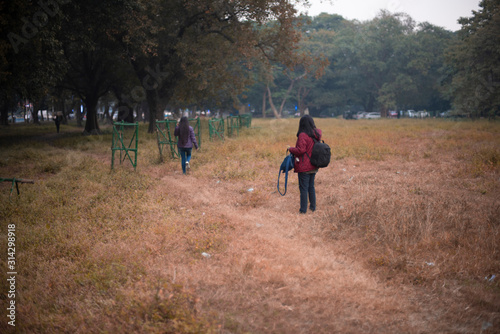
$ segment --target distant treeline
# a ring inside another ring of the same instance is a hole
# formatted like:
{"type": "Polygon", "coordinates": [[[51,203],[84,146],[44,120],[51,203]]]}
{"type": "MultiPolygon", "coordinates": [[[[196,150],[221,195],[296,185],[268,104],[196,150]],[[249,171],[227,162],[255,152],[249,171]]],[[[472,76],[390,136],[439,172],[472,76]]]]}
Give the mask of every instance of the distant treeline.
{"type": "Polygon", "coordinates": [[[416,24],[409,15],[384,11],[371,21],[362,22],[347,20],[337,15],[322,14],[316,17],[297,16],[291,3],[254,0],[220,1],[159,1],[137,0],[104,1],[98,0],[61,0],[39,1],[12,0],[1,4],[0,21],[0,124],[5,125],[21,110],[32,113],[31,121],[38,122],[38,109],[61,112],[64,120],[74,109],[76,118],[83,125],[83,108],[85,116],[84,134],[99,133],[99,113],[111,122],[113,109],[121,120],[130,121],[142,114],[149,122],[149,131],[154,132],[156,119],[163,119],[164,109],[175,110],[182,108],[232,112],[237,110],[278,117],[309,111],[314,116],[339,115],[347,111],[380,112],[383,116],[394,110],[448,111],[473,117],[498,115],[500,102],[500,0],[483,0],[473,17],[459,19],[462,29],[455,33],[427,23],[416,24]]]}
{"type": "MultiPolygon", "coordinates": [[[[338,15],[321,14],[316,17],[303,18],[301,29],[303,36],[300,46],[302,51],[325,56],[329,61],[321,77],[307,76],[296,81],[285,105],[284,112],[290,114],[300,112],[308,108],[311,114],[318,116],[342,115],[347,111],[381,112],[384,116],[391,110],[425,110],[435,115],[451,110],[448,114],[474,117],[499,115],[500,81],[500,50],[499,1],[483,1],[480,5],[484,8],[473,17],[459,19],[463,29],[455,33],[426,22],[418,24],[406,14],[393,14],[383,10],[371,21],[360,22],[355,20],[347,20],[338,15]]],[[[262,111],[264,83],[257,83],[245,94],[244,101],[258,113],[262,111]]],[[[284,96],[292,81],[292,76],[280,67],[275,66],[273,93],[284,96]]]]}

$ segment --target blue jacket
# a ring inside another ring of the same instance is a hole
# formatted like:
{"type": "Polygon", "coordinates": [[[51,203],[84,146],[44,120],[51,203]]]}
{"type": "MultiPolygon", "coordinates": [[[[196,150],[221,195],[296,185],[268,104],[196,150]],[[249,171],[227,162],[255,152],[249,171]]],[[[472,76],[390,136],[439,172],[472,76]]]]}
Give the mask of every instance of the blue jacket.
{"type": "MultiPolygon", "coordinates": [[[[188,139],[185,145],[181,145],[180,140],[178,142],[178,147],[181,148],[192,148],[193,146],[194,145],[197,150],[198,148],[198,146],[193,128],[190,126],[189,125],[189,129],[190,135],[189,133],[188,139]]],[[[180,133],[180,130],[178,126],[177,125],[174,131],[174,136],[179,137],[180,133]]]]}

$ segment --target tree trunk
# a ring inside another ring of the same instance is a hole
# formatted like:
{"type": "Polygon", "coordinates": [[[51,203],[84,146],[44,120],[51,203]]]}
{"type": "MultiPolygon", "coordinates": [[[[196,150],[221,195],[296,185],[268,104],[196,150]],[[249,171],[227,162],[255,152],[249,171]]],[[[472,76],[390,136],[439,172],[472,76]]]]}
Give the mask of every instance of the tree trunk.
{"type": "Polygon", "coordinates": [[[31,110],[33,122],[35,124],[40,124],[38,116],[38,109],[41,104],[40,102],[36,102],[32,104],[34,105],[33,106],[31,110]]]}
{"type": "Polygon", "coordinates": [[[386,117],[387,117],[388,108],[384,105],[383,105],[381,109],[381,117],[385,118],[386,117]]]}
{"type": "Polygon", "coordinates": [[[267,85],[267,89],[268,97],[271,109],[273,112],[277,120],[281,118],[281,116],[278,112],[274,104],[272,99],[272,95],[270,90],[269,85],[267,85]]]}
{"type": "Polygon", "coordinates": [[[267,92],[265,88],[263,94],[262,111],[262,117],[265,118],[266,116],[266,100],[267,92]]]}
{"type": "Polygon", "coordinates": [[[64,124],[68,124],[67,115],[66,105],[64,97],[60,96],[56,99],[55,106],[56,104],[56,114],[60,112],[62,113],[62,119],[61,123],[64,124]]]}
{"type": "Polygon", "coordinates": [[[95,135],[100,134],[99,124],[98,123],[97,110],[97,106],[98,98],[94,97],[87,97],[84,101],[87,111],[87,119],[85,124],[85,128],[83,133],[86,135],[95,135]]]}
{"type": "Polygon", "coordinates": [[[8,126],[9,125],[8,120],[8,112],[7,103],[4,101],[2,101],[0,108],[0,125],[4,125],[8,126]]]}
{"type": "Polygon", "coordinates": [[[302,117],[304,114],[304,112],[306,108],[305,100],[309,93],[310,93],[311,89],[308,89],[304,87],[301,87],[298,91],[298,106],[300,114],[302,117]]]}
{"type": "Polygon", "coordinates": [[[156,120],[159,113],[158,114],[159,100],[157,90],[153,89],[149,89],[151,90],[146,90],[146,94],[149,110],[149,122],[148,133],[154,133],[156,128],[156,120]]]}
{"type": "Polygon", "coordinates": [[[295,83],[307,75],[307,71],[299,76],[297,78],[293,79],[289,77],[290,80],[290,84],[288,88],[280,106],[280,110],[278,112],[276,109],[273,103],[271,93],[269,86],[270,85],[267,85],[267,89],[269,96],[269,101],[272,109],[275,114],[276,118],[281,118],[284,107],[287,99],[291,92],[293,88],[295,83]]]}
{"type": "Polygon", "coordinates": [[[111,124],[113,123],[112,119],[112,115],[110,113],[110,104],[108,99],[105,99],[105,103],[104,110],[105,120],[106,124],[111,124]]]}
{"type": "Polygon", "coordinates": [[[372,112],[374,107],[374,104],[375,100],[372,94],[369,94],[368,98],[367,96],[367,100],[364,104],[364,107],[366,112],[372,112]]]}

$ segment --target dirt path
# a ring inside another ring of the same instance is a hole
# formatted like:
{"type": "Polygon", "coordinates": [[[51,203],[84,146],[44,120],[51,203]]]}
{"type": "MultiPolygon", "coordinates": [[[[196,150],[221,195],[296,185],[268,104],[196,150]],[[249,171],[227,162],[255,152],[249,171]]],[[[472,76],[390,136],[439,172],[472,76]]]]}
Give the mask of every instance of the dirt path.
{"type": "MultiPolygon", "coordinates": [[[[161,189],[172,189],[173,193],[186,207],[206,217],[221,215],[233,228],[228,233],[227,247],[222,251],[216,252],[209,258],[189,264],[177,262],[176,267],[176,279],[183,282],[193,289],[200,298],[198,309],[205,311],[216,310],[222,318],[224,333],[238,332],[317,333],[402,333],[467,332],[472,329],[465,324],[450,323],[446,319],[447,309],[446,302],[416,287],[390,285],[381,281],[349,256],[348,242],[326,243],[321,234],[321,221],[325,219],[326,196],[318,197],[318,211],[304,215],[298,215],[298,190],[296,178],[292,176],[287,195],[281,198],[275,191],[275,184],[265,177],[249,191],[251,184],[242,181],[234,182],[201,179],[195,176],[184,177],[173,172],[161,179],[161,189]]],[[[340,181],[333,170],[317,174],[317,192],[322,192],[340,181]]]]}

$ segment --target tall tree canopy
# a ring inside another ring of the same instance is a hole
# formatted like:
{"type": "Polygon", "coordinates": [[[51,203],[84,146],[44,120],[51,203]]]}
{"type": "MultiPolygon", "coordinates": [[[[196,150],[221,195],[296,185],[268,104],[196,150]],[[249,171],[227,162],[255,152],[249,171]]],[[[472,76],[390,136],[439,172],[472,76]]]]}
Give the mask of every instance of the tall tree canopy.
{"type": "MultiPolygon", "coordinates": [[[[44,1],[38,4],[33,1],[12,0],[12,1],[0,1],[0,87],[0,124],[7,124],[8,111],[15,108],[22,98],[28,99],[35,104],[35,108],[44,106],[46,96],[61,76],[65,66],[58,61],[58,52],[60,45],[54,37],[54,33],[58,28],[57,21],[54,17],[58,12],[58,5],[46,7],[44,1]]],[[[36,113],[34,119],[37,123],[36,113]]]]}
{"type": "MultiPolygon", "coordinates": [[[[325,55],[330,60],[323,76],[313,82],[302,80],[296,85],[297,91],[292,95],[297,96],[296,102],[301,104],[301,109],[308,107],[313,113],[326,115],[339,114],[351,108],[372,111],[379,110],[383,112],[392,109],[413,109],[446,110],[450,107],[447,99],[441,97],[440,91],[444,76],[443,57],[444,51],[453,39],[453,33],[427,23],[417,25],[407,14],[393,14],[383,11],[375,19],[366,22],[348,21],[337,15],[322,14],[305,24],[303,28],[305,37],[301,46],[308,50],[315,50],[325,55]]],[[[286,92],[289,86],[285,82],[273,90],[277,93],[286,92]]]]}
{"type": "Polygon", "coordinates": [[[453,70],[453,77],[448,93],[453,102],[454,107],[458,110],[469,114],[473,117],[486,116],[492,117],[500,113],[500,0],[484,0],[479,3],[480,10],[473,12],[473,16],[469,18],[461,18],[458,22],[462,24],[462,29],[458,32],[459,40],[450,50],[448,54],[448,62],[453,70]]]}
{"type": "MultiPolygon", "coordinates": [[[[248,69],[255,62],[266,62],[270,59],[278,59],[287,64],[293,64],[293,52],[298,39],[293,25],[295,14],[294,8],[289,1],[226,0],[217,2],[204,0],[195,1],[175,0],[123,0],[113,6],[107,4],[83,2],[79,9],[86,8],[94,20],[99,21],[99,15],[106,16],[112,12],[116,13],[112,20],[97,26],[102,41],[98,48],[91,48],[92,52],[96,52],[102,61],[91,61],[91,64],[101,66],[94,71],[104,80],[94,81],[102,86],[94,88],[90,103],[94,103],[96,97],[103,94],[106,89],[107,81],[113,81],[116,71],[116,55],[133,68],[149,104],[150,114],[150,131],[154,130],[154,122],[167,103],[188,103],[208,97],[219,98],[222,91],[226,95],[235,95],[240,92],[248,82],[248,77],[242,69],[248,69]],[[93,14],[95,10],[105,14],[93,14]]],[[[96,129],[87,116],[86,132],[96,129]]],[[[83,48],[82,60],[88,60],[88,48],[83,48]]],[[[89,107],[86,113],[95,112],[89,107]]],[[[134,87],[136,93],[140,91],[134,87]]]]}
{"type": "MultiPolygon", "coordinates": [[[[59,48],[54,57],[44,60],[48,67],[63,63],[57,86],[69,89],[79,96],[86,105],[87,113],[85,133],[98,133],[97,106],[99,98],[111,90],[117,92],[119,100],[131,102],[148,99],[152,131],[155,119],[167,103],[188,103],[209,97],[217,101],[229,96],[236,96],[250,80],[246,71],[257,63],[270,66],[271,61],[277,60],[288,66],[295,66],[299,58],[293,57],[300,37],[295,27],[296,12],[293,5],[301,1],[275,0],[271,1],[251,0],[120,0],[112,1],[84,0],[56,0],[46,2],[29,3],[35,23],[29,22],[29,28],[23,27],[26,2],[14,0],[9,6],[9,13],[1,16],[19,24],[20,32],[32,32],[29,38],[20,33],[5,38],[0,46],[1,56],[8,55],[5,62],[9,65],[16,63],[13,54],[36,37],[42,47],[28,50],[36,57],[42,54],[45,47],[59,48]],[[136,80],[122,80],[127,74],[136,76],[136,80]],[[12,51],[4,52],[10,46],[12,51]]],[[[8,27],[4,24],[1,29],[4,37],[13,26],[8,27]]],[[[8,74],[8,66],[1,65],[3,73],[8,74]]]]}
{"type": "Polygon", "coordinates": [[[60,101],[70,91],[72,100],[85,103],[87,115],[84,133],[99,133],[97,110],[100,98],[113,99],[121,118],[133,120],[133,110],[139,104],[148,106],[149,132],[155,131],[155,119],[163,118],[163,109],[192,106],[229,107],[242,102],[256,109],[271,107],[275,117],[280,117],[283,110],[308,109],[314,115],[338,115],[348,110],[380,111],[408,109],[444,111],[449,109],[452,101],[455,110],[476,116],[493,115],[499,112],[500,80],[499,0],[483,0],[472,18],[461,18],[462,28],[457,34],[425,22],[418,24],[406,14],[382,11],[373,20],[362,22],[324,13],[314,18],[297,16],[293,5],[308,0],[220,0],[116,0],[112,1],[78,0],[0,1],[0,80],[3,89],[0,93],[0,122],[7,124],[7,111],[12,110],[21,98],[29,99],[41,109],[49,93],[60,101]]]}

